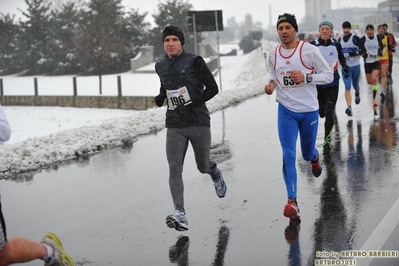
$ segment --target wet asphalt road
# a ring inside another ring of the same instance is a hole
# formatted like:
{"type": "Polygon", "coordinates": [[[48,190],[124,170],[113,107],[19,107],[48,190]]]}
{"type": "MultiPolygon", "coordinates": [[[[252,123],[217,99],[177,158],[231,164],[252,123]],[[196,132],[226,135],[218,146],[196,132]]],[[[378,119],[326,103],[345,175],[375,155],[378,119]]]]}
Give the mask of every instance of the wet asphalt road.
{"type": "MultiPolygon", "coordinates": [[[[377,108],[381,119],[374,121],[370,90],[362,90],[362,104],[353,107],[355,115],[350,119],[344,114],[345,104],[342,85],[337,106],[337,125],[333,138],[334,151],[324,158],[323,174],[318,179],[312,176],[309,163],[302,160],[298,146],[298,199],[302,220],[300,224],[291,223],[281,214],[287,198],[281,171],[281,150],[277,135],[276,120],[277,105],[273,96],[264,95],[212,114],[213,151],[212,155],[223,172],[228,188],[226,197],[220,200],[216,195],[210,177],[200,174],[196,169],[191,147],[188,151],[184,171],[186,206],[189,230],[183,233],[165,227],[165,217],[173,208],[168,186],[168,168],[165,152],[165,130],[138,139],[131,149],[114,149],[105,151],[85,161],[75,162],[38,173],[23,175],[17,180],[1,180],[2,200],[9,238],[21,235],[38,241],[47,230],[58,234],[77,265],[313,265],[317,262],[328,263],[334,252],[349,251],[359,253],[358,257],[349,256],[343,265],[399,265],[398,257],[389,259],[365,257],[359,251],[399,251],[399,177],[398,118],[394,108],[398,106],[397,99],[377,108]]],[[[318,146],[323,142],[324,120],[320,120],[318,146]]],[[[27,265],[43,265],[38,261],[27,265]]],[[[399,75],[394,78],[399,82],[399,75]]]]}

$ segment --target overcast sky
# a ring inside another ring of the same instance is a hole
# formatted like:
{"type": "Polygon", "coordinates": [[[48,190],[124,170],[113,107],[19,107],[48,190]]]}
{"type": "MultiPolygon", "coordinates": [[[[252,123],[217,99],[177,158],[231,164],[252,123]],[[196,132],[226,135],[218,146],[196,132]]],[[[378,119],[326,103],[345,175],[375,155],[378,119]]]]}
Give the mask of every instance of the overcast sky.
{"type": "MultiPolygon", "coordinates": [[[[193,5],[195,11],[208,10],[223,10],[223,17],[225,21],[228,18],[235,17],[237,22],[243,22],[246,14],[251,13],[254,22],[259,21],[265,26],[269,25],[269,6],[271,7],[272,17],[272,25],[277,20],[277,16],[286,12],[295,14],[299,22],[304,17],[305,13],[304,0],[247,0],[243,1],[237,0],[189,0],[187,1],[193,5]]],[[[122,2],[126,8],[138,8],[140,13],[148,12],[147,21],[152,23],[152,14],[154,14],[157,8],[159,2],[166,2],[166,0],[122,0],[122,2]]],[[[345,0],[332,0],[332,9],[351,7],[377,7],[379,2],[383,2],[385,0],[353,0],[349,1],[345,0]]],[[[27,6],[26,5],[25,0],[0,0],[0,12],[15,14],[17,17],[21,17],[22,13],[17,9],[25,10],[27,6]]]]}

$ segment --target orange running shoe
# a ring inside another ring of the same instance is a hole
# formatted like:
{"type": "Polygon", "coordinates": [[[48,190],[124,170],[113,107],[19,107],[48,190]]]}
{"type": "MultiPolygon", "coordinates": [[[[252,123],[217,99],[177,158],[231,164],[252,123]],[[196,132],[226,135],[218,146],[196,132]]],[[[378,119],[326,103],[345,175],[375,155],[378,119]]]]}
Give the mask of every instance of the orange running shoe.
{"type": "Polygon", "coordinates": [[[300,219],[299,210],[296,199],[292,198],[290,198],[284,208],[283,214],[284,216],[289,218],[290,219],[300,219]]]}

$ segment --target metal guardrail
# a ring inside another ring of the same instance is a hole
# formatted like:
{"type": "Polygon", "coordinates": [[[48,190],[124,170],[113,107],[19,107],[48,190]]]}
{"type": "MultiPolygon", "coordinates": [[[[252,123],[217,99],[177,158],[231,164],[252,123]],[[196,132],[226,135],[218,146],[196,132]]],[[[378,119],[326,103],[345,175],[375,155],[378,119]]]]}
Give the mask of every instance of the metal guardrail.
{"type": "MultiPolygon", "coordinates": [[[[117,89],[118,93],[117,95],[118,97],[122,97],[122,89],[121,76],[118,75],[117,78],[117,89]]],[[[34,86],[34,96],[39,96],[38,83],[38,78],[36,77],[33,78],[34,86]]],[[[78,96],[77,83],[77,79],[76,77],[72,77],[73,81],[73,96],[78,96]]],[[[5,96],[4,93],[4,89],[3,80],[4,79],[0,78],[0,96],[5,96]]]]}
{"type": "Polygon", "coordinates": [[[70,107],[93,108],[127,109],[144,110],[155,106],[153,97],[139,96],[123,96],[122,93],[121,76],[117,76],[117,96],[78,96],[76,77],[73,77],[73,96],[43,96],[39,95],[38,80],[36,76],[33,80],[34,84],[34,95],[4,95],[4,90],[3,79],[0,78],[0,101],[2,105],[7,106],[55,106],[70,107]]]}

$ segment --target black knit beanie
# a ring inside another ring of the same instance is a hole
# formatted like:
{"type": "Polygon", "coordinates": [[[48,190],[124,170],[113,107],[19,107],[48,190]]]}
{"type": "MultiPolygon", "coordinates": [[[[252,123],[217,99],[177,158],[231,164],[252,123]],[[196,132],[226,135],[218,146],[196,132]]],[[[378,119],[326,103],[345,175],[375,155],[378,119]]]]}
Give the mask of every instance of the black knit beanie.
{"type": "Polygon", "coordinates": [[[279,24],[283,22],[287,22],[292,25],[296,32],[298,32],[298,27],[297,22],[295,16],[296,15],[285,13],[283,15],[279,15],[278,17],[277,26],[278,29],[279,24]]]}
{"type": "Polygon", "coordinates": [[[344,23],[343,21],[342,28],[347,28],[351,29],[351,23],[347,21],[345,21],[344,23]]]}
{"type": "Polygon", "coordinates": [[[180,41],[182,46],[183,46],[185,42],[183,30],[179,27],[174,25],[168,25],[170,26],[166,26],[162,33],[162,37],[163,43],[166,36],[173,35],[179,38],[180,41]]]}
{"type": "Polygon", "coordinates": [[[372,24],[368,24],[365,29],[367,30],[370,29],[374,30],[374,26],[372,24]]]}

